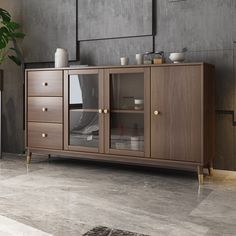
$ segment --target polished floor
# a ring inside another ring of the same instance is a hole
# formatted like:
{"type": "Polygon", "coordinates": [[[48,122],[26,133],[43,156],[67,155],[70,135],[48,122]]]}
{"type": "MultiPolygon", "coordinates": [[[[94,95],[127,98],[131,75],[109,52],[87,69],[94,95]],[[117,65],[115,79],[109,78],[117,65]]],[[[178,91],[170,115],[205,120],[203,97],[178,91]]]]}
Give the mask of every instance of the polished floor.
{"type": "MultiPolygon", "coordinates": [[[[121,233],[121,230],[132,232],[134,234],[113,234],[117,235],[184,236],[204,235],[209,236],[236,235],[236,172],[214,171],[214,177],[205,177],[205,184],[199,188],[195,174],[155,169],[131,168],[131,167],[74,160],[52,157],[49,162],[46,156],[33,156],[32,164],[27,166],[24,157],[6,154],[0,162],[0,236],[80,236],[97,227],[105,227],[121,233]]],[[[105,236],[109,234],[96,234],[105,236]]]]}

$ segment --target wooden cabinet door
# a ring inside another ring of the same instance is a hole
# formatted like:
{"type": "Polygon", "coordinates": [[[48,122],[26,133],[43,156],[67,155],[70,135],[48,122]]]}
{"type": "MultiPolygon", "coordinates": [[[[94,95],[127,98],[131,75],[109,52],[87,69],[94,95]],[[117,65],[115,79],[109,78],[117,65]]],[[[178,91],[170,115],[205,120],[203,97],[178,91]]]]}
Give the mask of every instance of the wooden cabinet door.
{"type": "Polygon", "coordinates": [[[104,153],[104,144],[103,139],[104,135],[103,118],[102,110],[103,106],[103,69],[86,69],[84,70],[71,70],[65,71],[64,86],[65,95],[64,100],[64,124],[65,122],[64,130],[65,134],[64,141],[65,150],[100,153],[104,153]]]}
{"type": "Polygon", "coordinates": [[[201,73],[201,66],[184,66],[153,67],[151,70],[151,157],[161,159],[182,161],[197,162],[201,162],[202,148],[203,112],[202,108],[203,98],[202,89],[203,83],[201,73]]]}

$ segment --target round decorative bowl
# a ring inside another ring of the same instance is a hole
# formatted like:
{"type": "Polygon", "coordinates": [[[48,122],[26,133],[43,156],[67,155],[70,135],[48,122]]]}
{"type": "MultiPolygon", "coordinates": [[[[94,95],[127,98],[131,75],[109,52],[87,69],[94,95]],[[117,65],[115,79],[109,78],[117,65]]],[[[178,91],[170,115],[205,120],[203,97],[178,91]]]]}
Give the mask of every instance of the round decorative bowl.
{"type": "Polygon", "coordinates": [[[180,63],[184,61],[185,60],[185,56],[183,52],[179,52],[181,53],[170,53],[169,59],[174,63],[180,63]]]}

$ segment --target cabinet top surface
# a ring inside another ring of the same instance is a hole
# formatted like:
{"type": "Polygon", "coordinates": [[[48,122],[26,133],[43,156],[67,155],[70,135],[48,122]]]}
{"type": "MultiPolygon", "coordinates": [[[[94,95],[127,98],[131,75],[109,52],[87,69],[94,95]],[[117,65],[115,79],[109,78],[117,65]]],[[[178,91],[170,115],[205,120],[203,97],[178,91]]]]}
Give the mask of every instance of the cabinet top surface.
{"type": "Polygon", "coordinates": [[[184,66],[209,66],[213,67],[215,66],[204,62],[197,62],[195,63],[175,63],[155,64],[151,64],[143,65],[145,64],[139,65],[128,65],[124,66],[116,65],[96,66],[82,66],[84,65],[78,66],[67,67],[57,68],[42,68],[26,69],[26,73],[28,71],[48,71],[53,70],[51,71],[60,70],[79,70],[98,69],[107,69],[130,68],[140,68],[157,67],[184,66]]]}

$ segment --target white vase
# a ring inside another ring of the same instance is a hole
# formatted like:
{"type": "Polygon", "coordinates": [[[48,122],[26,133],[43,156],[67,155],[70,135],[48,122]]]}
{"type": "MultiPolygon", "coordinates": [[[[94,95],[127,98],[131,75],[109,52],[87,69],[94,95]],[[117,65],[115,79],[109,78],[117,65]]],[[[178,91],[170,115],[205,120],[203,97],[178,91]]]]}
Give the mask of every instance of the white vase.
{"type": "Polygon", "coordinates": [[[57,48],[55,54],[55,68],[69,67],[68,66],[68,53],[66,49],[61,48],[57,48]]]}

